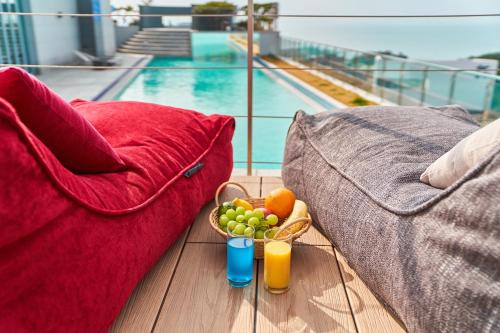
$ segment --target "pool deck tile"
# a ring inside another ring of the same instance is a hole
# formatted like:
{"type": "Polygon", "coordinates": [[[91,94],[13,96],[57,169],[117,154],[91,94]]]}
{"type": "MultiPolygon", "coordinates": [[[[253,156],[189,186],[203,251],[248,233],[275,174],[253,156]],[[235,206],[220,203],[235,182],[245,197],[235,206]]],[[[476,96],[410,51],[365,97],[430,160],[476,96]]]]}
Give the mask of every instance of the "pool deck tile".
{"type": "MultiPolygon", "coordinates": [[[[119,79],[122,75],[130,73],[128,69],[105,69],[101,70],[87,69],[55,69],[44,69],[38,78],[46,84],[63,98],[68,101],[77,98],[89,100],[93,100],[100,95],[102,91],[110,86],[115,80],[119,79]]],[[[142,58],[145,62],[149,56],[132,54],[118,53],[117,56],[121,58],[123,62],[119,65],[124,67],[136,65],[142,58]]],[[[104,99],[113,99],[109,95],[104,99]]]]}

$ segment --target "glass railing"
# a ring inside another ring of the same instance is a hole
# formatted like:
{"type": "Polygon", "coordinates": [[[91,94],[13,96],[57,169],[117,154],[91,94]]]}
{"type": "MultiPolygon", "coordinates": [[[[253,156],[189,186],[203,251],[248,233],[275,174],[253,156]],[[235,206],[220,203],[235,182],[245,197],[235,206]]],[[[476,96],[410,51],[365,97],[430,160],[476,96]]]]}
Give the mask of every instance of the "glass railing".
{"type": "Polygon", "coordinates": [[[282,37],[281,42],[280,56],[300,63],[307,67],[347,82],[392,103],[400,105],[429,105],[460,104],[473,113],[497,118],[500,111],[500,77],[492,74],[477,71],[463,70],[425,62],[396,57],[390,55],[370,53],[286,37],[282,37]]]}

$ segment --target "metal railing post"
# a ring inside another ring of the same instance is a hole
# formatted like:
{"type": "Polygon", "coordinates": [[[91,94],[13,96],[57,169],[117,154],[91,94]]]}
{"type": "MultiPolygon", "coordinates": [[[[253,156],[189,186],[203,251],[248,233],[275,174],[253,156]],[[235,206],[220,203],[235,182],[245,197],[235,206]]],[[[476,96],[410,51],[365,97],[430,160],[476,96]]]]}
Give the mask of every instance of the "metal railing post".
{"type": "Polygon", "coordinates": [[[248,0],[247,5],[247,175],[250,176],[252,175],[252,159],[253,137],[253,44],[254,22],[254,11],[253,0],[248,0]]]}
{"type": "Polygon", "coordinates": [[[487,85],[483,102],[482,124],[482,126],[486,125],[489,119],[490,108],[491,102],[491,98],[493,95],[495,80],[490,80],[487,85]]]}
{"type": "Polygon", "coordinates": [[[399,82],[398,93],[398,104],[401,105],[402,105],[403,91],[404,78],[405,62],[403,62],[401,63],[400,72],[399,82]]]}
{"type": "Polygon", "coordinates": [[[385,99],[385,79],[386,63],[386,59],[383,57],[381,57],[382,63],[382,70],[381,70],[379,78],[377,78],[377,81],[380,80],[380,82],[376,82],[376,86],[377,85],[381,88],[379,94],[382,99],[385,99]]]}
{"type": "Polygon", "coordinates": [[[452,104],[453,102],[454,95],[456,83],[457,76],[458,72],[456,72],[452,74],[450,86],[448,98],[448,104],[452,104]]]}
{"type": "Polygon", "coordinates": [[[428,76],[428,67],[425,67],[424,71],[423,69],[423,74],[421,88],[420,105],[423,105],[425,101],[426,93],[426,83],[428,76]]]}

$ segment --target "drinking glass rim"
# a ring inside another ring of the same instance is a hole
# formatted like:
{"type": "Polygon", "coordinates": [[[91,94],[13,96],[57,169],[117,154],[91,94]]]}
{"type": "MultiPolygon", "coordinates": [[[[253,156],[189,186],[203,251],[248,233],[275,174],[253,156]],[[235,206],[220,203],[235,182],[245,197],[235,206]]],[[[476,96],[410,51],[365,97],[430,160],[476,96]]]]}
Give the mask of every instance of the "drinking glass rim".
{"type": "Polygon", "coordinates": [[[268,232],[272,231],[272,229],[269,229],[264,232],[264,240],[267,242],[278,241],[282,241],[287,242],[291,240],[293,236],[293,234],[285,229],[282,233],[282,234],[286,234],[286,237],[281,237],[278,239],[266,237],[268,236],[268,232]]]}
{"type": "Polygon", "coordinates": [[[234,234],[231,230],[227,229],[227,236],[233,238],[244,238],[253,239],[255,235],[255,228],[252,226],[246,225],[244,226],[249,227],[253,229],[252,237],[246,236],[245,234],[239,235],[238,234],[234,234]]]}

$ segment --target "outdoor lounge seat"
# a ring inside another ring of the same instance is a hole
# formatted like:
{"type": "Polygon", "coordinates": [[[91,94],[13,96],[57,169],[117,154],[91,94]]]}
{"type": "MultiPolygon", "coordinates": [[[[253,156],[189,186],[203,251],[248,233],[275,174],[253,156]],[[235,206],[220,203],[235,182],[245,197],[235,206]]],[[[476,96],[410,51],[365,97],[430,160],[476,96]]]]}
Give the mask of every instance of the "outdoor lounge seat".
{"type": "MultiPolygon", "coordinates": [[[[213,199],[216,188],[230,177],[233,165],[231,140],[234,130],[234,119],[227,116],[207,116],[200,113],[152,104],[133,102],[97,102],[75,101],[71,105],[108,141],[124,163],[124,167],[114,172],[75,173],[66,168],[47,147],[20,119],[17,111],[6,100],[0,99],[0,189],[0,332],[106,332],[124,305],[135,286],[142,277],[193,221],[203,205],[213,199]]],[[[47,105],[41,103],[39,112],[47,105]]]]}
{"type": "Polygon", "coordinates": [[[457,182],[444,190],[432,187],[419,181],[419,177],[428,166],[462,139],[479,128],[467,111],[457,106],[438,107],[376,107],[356,108],[312,115],[298,112],[288,134],[283,171],[284,183],[309,205],[312,216],[332,242],[371,289],[404,323],[409,332],[500,332],[500,194],[500,146],[495,147],[491,153],[457,182]]]}

